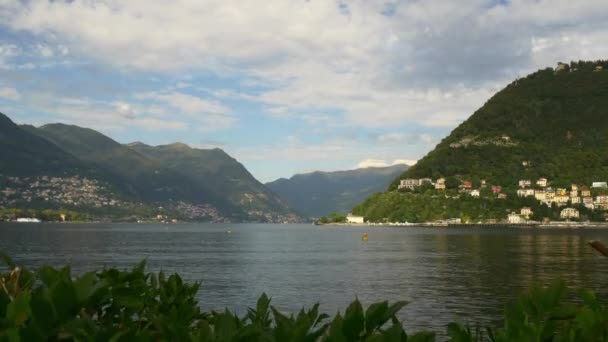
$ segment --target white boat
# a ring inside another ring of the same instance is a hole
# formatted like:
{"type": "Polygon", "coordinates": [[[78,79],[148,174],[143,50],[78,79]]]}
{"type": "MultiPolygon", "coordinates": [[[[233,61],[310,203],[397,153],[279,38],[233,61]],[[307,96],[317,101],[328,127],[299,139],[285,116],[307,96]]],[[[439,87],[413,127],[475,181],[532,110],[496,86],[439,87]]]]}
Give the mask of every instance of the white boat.
{"type": "Polygon", "coordinates": [[[40,219],[34,218],[17,218],[17,220],[15,221],[22,223],[40,223],[41,221],[40,219]]]}

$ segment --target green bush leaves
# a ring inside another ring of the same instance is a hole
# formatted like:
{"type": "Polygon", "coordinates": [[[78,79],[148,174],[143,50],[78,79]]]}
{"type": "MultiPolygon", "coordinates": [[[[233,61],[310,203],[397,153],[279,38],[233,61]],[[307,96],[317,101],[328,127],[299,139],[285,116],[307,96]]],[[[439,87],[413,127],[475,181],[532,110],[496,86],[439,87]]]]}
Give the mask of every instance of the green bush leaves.
{"type": "MultiPolygon", "coordinates": [[[[243,318],[229,311],[205,313],[201,311],[196,300],[199,284],[187,284],[177,275],[146,273],[143,261],[128,272],[110,268],[73,278],[69,267],[59,268],[43,267],[34,272],[16,267],[7,257],[3,257],[10,271],[0,275],[0,341],[260,341],[329,342],[364,341],[368,342],[387,341],[427,342],[437,340],[434,332],[424,332],[408,335],[396,315],[407,304],[382,302],[370,305],[366,310],[357,299],[343,312],[333,317],[320,313],[318,304],[288,316],[278,311],[266,294],[262,294],[254,308],[250,308],[243,318]]],[[[449,323],[445,338],[455,342],[502,341],[608,341],[608,308],[589,290],[580,291],[577,306],[566,301],[567,289],[562,282],[545,288],[534,288],[514,302],[506,305],[503,326],[496,328],[474,328],[458,323],[449,323]]]]}

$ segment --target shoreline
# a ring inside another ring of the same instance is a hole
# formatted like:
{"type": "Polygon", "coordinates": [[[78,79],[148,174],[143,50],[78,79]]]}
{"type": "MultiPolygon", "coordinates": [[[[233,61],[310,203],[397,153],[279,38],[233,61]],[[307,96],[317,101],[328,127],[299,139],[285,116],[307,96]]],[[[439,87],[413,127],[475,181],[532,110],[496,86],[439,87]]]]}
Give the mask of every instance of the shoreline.
{"type": "Polygon", "coordinates": [[[471,223],[467,224],[447,223],[327,223],[325,224],[315,223],[315,225],[320,226],[351,227],[397,227],[401,228],[408,227],[415,227],[422,228],[426,227],[431,228],[498,228],[502,227],[522,229],[563,228],[587,228],[608,229],[608,222],[550,222],[548,223],[524,223],[520,224],[506,223],[471,223]]]}

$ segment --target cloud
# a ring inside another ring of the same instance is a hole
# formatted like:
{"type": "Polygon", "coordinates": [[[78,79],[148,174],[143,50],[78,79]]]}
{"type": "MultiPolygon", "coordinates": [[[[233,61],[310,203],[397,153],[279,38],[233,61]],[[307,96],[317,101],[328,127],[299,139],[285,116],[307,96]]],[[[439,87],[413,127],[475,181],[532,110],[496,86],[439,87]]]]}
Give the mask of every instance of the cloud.
{"type": "Polygon", "coordinates": [[[199,130],[206,130],[223,129],[231,127],[237,122],[237,118],[232,114],[230,108],[223,105],[217,101],[204,99],[190,94],[175,92],[147,92],[134,95],[135,100],[153,102],[166,107],[165,113],[176,110],[179,112],[172,115],[183,114],[188,118],[201,123],[199,130]]]}
{"type": "Polygon", "coordinates": [[[415,164],[416,162],[415,160],[399,159],[389,162],[385,160],[377,159],[367,159],[362,161],[357,164],[357,168],[381,167],[386,167],[394,165],[405,164],[410,166],[415,164]]]}
{"type": "Polygon", "coordinates": [[[13,44],[10,44],[0,43],[0,69],[4,69],[11,68],[11,67],[8,63],[9,60],[14,57],[19,55],[21,50],[20,48],[13,44]]]}
{"type": "MultiPolygon", "coordinates": [[[[25,2],[5,0],[6,4],[0,14],[0,21],[11,30],[29,32],[53,42],[39,48],[43,56],[58,53],[49,46],[54,45],[112,66],[153,72],[198,71],[237,76],[245,81],[268,85],[267,89],[256,94],[243,94],[272,108],[268,113],[280,117],[289,117],[288,113],[317,112],[336,122],[360,127],[387,127],[407,121],[434,127],[451,127],[465,119],[497,90],[513,78],[540,67],[553,65],[559,60],[600,58],[608,55],[608,40],[603,23],[608,22],[608,11],[602,0],[578,2],[559,0],[492,2],[485,0],[473,0],[462,3],[437,0],[386,3],[382,1],[359,1],[346,4],[329,1],[286,2],[281,0],[269,0],[266,6],[259,6],[259,2],[237,0],[181,1],[175,6],[167,6],[165,2],[144,0],[120,1],[39,1],[25,2]],[[340,113],[329,116],[323,112],[340,113]]],[[[223,114],[221,105],[207,100],[195,99],[179,94],[165,94],[168,103],[184,112],[200,111],[223,114]]],[[[327,119],[311,122],[318,125],[327,124],[327,119]]],[[[178,82],[178,89],[188,85],[178,82]]]]}
{"type": "Polygon", "coordinates": [[[18,101],[21,97],[20,93],[14,88],[4,87],[0,87],[0,99],[4,99],[14,101],[18,101]]]}

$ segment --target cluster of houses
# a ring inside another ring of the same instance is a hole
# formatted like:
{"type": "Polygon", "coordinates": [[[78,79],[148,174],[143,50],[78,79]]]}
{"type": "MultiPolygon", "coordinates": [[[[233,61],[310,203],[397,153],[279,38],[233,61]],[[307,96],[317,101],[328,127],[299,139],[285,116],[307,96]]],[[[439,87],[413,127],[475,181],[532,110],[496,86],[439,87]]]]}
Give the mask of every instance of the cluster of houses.
{"type": "MultiPolygon", "coordinates": [[[[540,202],[550,206],[555,203],[558,206],[565,206],[569,203],[574,204],[582,204],[590,210],[598,209],[603,210],[608,210],[608,196],[604,195],[599,195],[593,198],[590,187],[584,186],[580,186],[576,184],[572,184],[570,190],[563,188],[558,188],[554,189],[549,186],[549,181],[545,178],[540,178],[535,183],[536,187],[532,187],[532,182],[529,180],[520,180],[517,195],[520,197],[533,197],[540,202]]],[[[591,188],[608,188],[608,183],[604,182],[593,182],[591,188]]]]}
{"type": "Polygon", "coordinates": [[[123,202],[115,198],[109,190],[97,180],[78,177],[54,177],[42,176],[40,177],[6,177],[4,186],[0,191],[0,207],[12,207],[23,203],[40,202],[50,202],[64,205],[83,206],[104,207],[109,206],[116,207],[123,206],[123,202]]]}
{"type": "MultiPolygon", "coordinates": [[[[420,179],[404,179],[399,182],[398,189],[406,189],[413,190],[417,188],[426,184],[430,184],[437,190],[446,190],[446,178],[440,178],[433,182],[431,178],[422,178],[420,179]]],[[[473,197],[481,197],[480,189],[474,189],[472,181],[463,181],[459,186],[460,191],[469,195],[473,197]]],[[[507,195],[502,192],[502,187],[498,185],[492,185],[491,187],[493,195],[494,193],[498,199],[506,199],[507,195]]],[[[481,188],[484,188],[488,186],[486,180],[481,180],[481,188]]]]}
{"type": "MultiPolygon", "coordinates": [[[[570,189],[562,188],[552,188],[548,179],[544,178],[540,178],[534,182],[528,179],[519,180],[517,194],[518,197],[533,197],[541,203],[551,206],[554,204],[560,207],[565,207],[571,205],[582,205],[591,210],[608,210],[608,195],[597,195],[593,198],[591,189],[608,189],[608,182],[593,182],[591,187],[572,184],[570,189]]],[[[401,179],[397,189],[405,189],[414,190],[419,187],[427,184],[431,185],[437,190],[446,190],[446,182],[445,178],[439,178],[434,182],[429,178],[422,178],[420,179],[401,179]]],[[[523,207],[518,214],[514,212],[508,215],[508,221],[515,224],[527,222],[533,214],[531,208],[527,207],[523,207]]],[[[480,189],[474,189],[471,181],[462,181],[459,186],[460,191],[474,197],[480,197],[480,189]]],[[[568,207],[561,210],[560,217],[567,220],[580,218],[579,209],[568,207]]],[[[506,199],[507,195],[503,191],[502,187],[497,185],[491,185],[492,193],[499,199],[506,199]]],[[[481,180],[481,189],[488,186],[485,180],[481,180]]]]}

